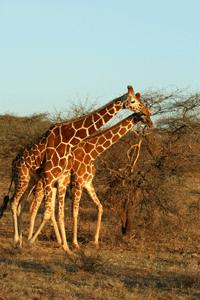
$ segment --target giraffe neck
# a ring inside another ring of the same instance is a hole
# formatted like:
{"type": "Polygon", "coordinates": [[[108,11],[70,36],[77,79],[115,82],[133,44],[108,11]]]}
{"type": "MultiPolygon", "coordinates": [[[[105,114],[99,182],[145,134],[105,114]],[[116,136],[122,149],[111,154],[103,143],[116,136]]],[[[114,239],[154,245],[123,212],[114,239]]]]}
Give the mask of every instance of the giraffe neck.
{"type": "Polygon", "coordinates": [[[75,156],[80,154],[78,153],[81,147],[85,150],[84,154],[85,153],[89,154],[91,158],[91,161],[95,160],[95,159],[109,148],[114,144],[120,139],[127,134],[138,121],[134,120],[135,119],[131,116],[128,117],[115,125],[96,135],[87,139],[79,144],[77,148],[75,149],[74,154],[75,156]]]}
{"type": "Polygon", "coordinates": [[[82,126],[81,122],[83,122],[83,127],[86,123],[88,126],[93,125],[93,121],[95,123],[96,131],[94,128],[94,132],[96,132],[101,126],[99,120],[99,119],[103,119],[104,124],[119,112],[122,108],[127,108],[124,106],[124,102],[127,98],[128,94],[127,93],[109,102],[100,108],[95,111],[88,114],[75,119],[76,120],[67,121],[66,124],[71,123],[73,123],[75,127],[76,126],[80,123],[82,126]]]}
{"type": "MultiPolygon", "coordinates": [[[[120,110],[124,108],[124,102],[127,98],[128,93],[122,96],[113,100],[106,105],[102,107],[96,111],[72,121],[59,124],[55,125],[53,129],[51,130],[54,136],[58,136],[61,132],[62,142],[68,143],[70,139],[70,146],[74,146],[84,139],[96,132],[101,127],[117,114],[120,110]],[[60,126],[60,131],[59,129],[60,126]]],[[[51,145],[51,147],[56,145],[51,145]]]]}

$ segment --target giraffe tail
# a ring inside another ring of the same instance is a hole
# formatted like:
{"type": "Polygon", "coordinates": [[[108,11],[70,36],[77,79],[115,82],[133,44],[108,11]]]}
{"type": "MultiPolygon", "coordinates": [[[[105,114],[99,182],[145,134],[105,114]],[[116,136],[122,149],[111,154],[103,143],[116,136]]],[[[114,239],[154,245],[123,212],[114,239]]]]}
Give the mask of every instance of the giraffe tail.
{"type": "Polygon", "coordinates": [[[9,196],[7,194],[4,198],[2,206],[0,208],[0,218],[2,218],[3,214],[7,207],[8,203],[10,200],[9,196]]]}
{"type": "Polygon", "coordinates": [[[9,196],[13,181],[13,179],[12,177],[8,193],[9,194],[5,196],[3,200],[3,202],[0,208],[0,220],[3,216],[4,212],[7,208],[9,201],[10,203],[11,198],[9,196]]]}

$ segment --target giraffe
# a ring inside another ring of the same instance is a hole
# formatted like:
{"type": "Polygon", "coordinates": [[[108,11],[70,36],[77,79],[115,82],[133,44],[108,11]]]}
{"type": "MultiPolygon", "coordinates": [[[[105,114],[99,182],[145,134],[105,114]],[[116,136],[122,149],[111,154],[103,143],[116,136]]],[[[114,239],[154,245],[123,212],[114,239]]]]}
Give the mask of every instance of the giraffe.
{"type": "MultiPolygon", "coordinates": [[[[65,149],[67,146],[67,150],[63,153],[61,150],[58,154],[57,147],[58,144],[60,148],[60,143],[64,140],[65,136],[57,136],[57,131],[55,134],[57,138],[53,137],[53,141],[50,140],[48,146],[50,151],[46,151],[46,162],[44,166],[43,181],[44,186],[45,206],[45,210],[42,221],[35,233],[33,237],[30,239],[30,243],[34,243],[37,237],[41,231],[48,220],[55,218],[53,208],[55,199],[53,199],[52,194],[53,188],[57,187],[59,198],[60,207],[59,216],[59,224],[61,235],[62,243],[63,247],[66,252],[70,253],[66,238],[65,228],[64,223],[64,201],[66,190],[66,188],[70,181],[70,175],[72,151],[74,146],[73,139],[77,140],[78,132],[82,133],[85,129],[81,127],[73,138],[71,139],[70,143],[65,144],[65,149]],[[64,160],[64,166],[62,163],[62,166],[58,165],[58,159],[64,160]]],[[[134,94],[133,88],[129,86],[128,89],[128,99],[130,95],[134,102],[134,111],[141,112],[150,117],[150,112],[148,108],[144,104],[141,100],[140,94],[134,94]],[[135,101],[136,97],[138,105],[136,110],[135,101]]],[[[127,108],[127,103],[125,106],[120,100],[120,104],[118,101],[118,111],[123,108],[127,108]]],[[[129,105],[129,109],[133,107],[129,105]]],[[[55,232],[56,234],[55,225],[54,227],[55,232]]]]}
{"type": "Polygon", "coordinates": [[[33,175],[37,175],[42,176],[44,186],[45,198],[45,213],[42,222],[34,236],[30,241],[34,242],[47,221],[51,218],[58,243],[63,244],[63,248],[67,251],[69,250],[66,240],[64,225],[64,214],[60,217],[59,222],[61,237],[60,235],[57,223],[52,209],[55,195],[56,193],[55,189],[57,188],[60,202],[64,202],[63,194],[69,181],[69,173],[71,161],[70,159],[72,149],[82,140],[86,138],[98,130],[102,126],[123,109],[127,108],[133,111],[140,112],[148,115],[149,111],[143,102],[139,93],[135,93],[132,86],[128,86],[128,92],[122,96],[113,100],[96,111],[74,120],[67,122],[58,123],[51,127],[39,140],[39,142],[34,144],[30,147],[25,148],[21,155],[14,160],[13,165],[13,174],[12,178],[15,184],[15,191],[12,197],[6,196],[0,211],[0,216],[2,216],[7,203],[11,200],[11,208],[14,226],[14,244],[21,246],[22,240],[22,236],[20,214],[20,206],[21,198],[28,186],[30,179],[33,175]]]}
{"type": "MultiPolygon", "coordinates": [[[[77,237],[78,217],[79,205],[83,189],[85,188],[89,194],[91,198],[96,205],[98,209],[98,213],[95,237],[94,240],[94,244],[98,246],[101,221],[102,214],[103,212],[103,208],[101,203],[97,196],[92,182],[94,178],[96,170],[94,164],[95,159],[108,149],[131,130],[134,125],[140,121],[147,124],[149,127],[153,127],[153,123],[149,117],[145,118],[142,114],[134,113],[113,126],[84,140],[78,144],[75,148],[72,153],[72,158],[71,173],[73,177],[73,187],[72,191],[73,195],[73,243],[75,247],[79,249],[77,237]]],[[[31,204],[30,210],[31,214],[30,229],[29,234],[29,238],[31,238],[36,215],[39,207],[42,201],[44,194],[42,180],[39,180],[35,187],[35,195],[31,204]]],[[[64,208],[60,206],[64,204],[59,202],[59,209],[59,213],[64,208]]]]}

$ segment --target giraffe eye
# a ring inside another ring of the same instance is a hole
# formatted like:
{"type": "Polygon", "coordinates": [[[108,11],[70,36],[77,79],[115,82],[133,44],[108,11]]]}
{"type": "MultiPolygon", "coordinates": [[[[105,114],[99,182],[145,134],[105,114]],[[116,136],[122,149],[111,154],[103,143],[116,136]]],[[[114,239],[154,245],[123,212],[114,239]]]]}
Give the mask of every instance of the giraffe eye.
{"type": "Polygon", "coordinates": [[[135,99],[131,99],[131,103],[135,103],[135,99]]]}

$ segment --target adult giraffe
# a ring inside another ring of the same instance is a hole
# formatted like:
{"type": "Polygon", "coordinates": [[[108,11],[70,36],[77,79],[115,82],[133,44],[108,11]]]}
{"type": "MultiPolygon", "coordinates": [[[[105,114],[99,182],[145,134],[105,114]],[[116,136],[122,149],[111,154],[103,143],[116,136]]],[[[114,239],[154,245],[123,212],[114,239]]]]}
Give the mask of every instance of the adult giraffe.
{"type": "Polygon", "coordinates": [[[58,189],[60,203],[64,202],[63,195],[63,189],[66,189],[66,185],[68,181],[68,175],[70,167],[70,159],[72,148],[81,141],[95,132],[120,111],[125,108],[138,112],[141,112],[148,115],[149,111],[143,102],[139,93],[135,94],[132,86],[128,86],[128,93],[111,101],[103,107],[90,114],[69,122],[58,123],[51,127],[41,138],[39,142],[24,150],[21,155],[16,158],[13,163],[13,179],[15,183],[15,191],[12,197],[6,196],[0,211],[0,216],[2,216],[8,202],[11,200],[11,208],[13,217],[14,229],[14,243],[21,245],[22,237],[20,214],[20,201],[22,196],[26,190],[32,174],[41,174],[41,169],[43,179],[45,198],[45,213],[41,224],[31,242],[34,242],[38,234],[42,229],[46,222],[51,219],[53,224],[56,236],[59,243],[63,243],[63,247],[67,252],[69,249],[66,240],[64,225],[64,215],[59,223],[61,234],[60,235],[52,206],[52,202],[55,194],[55,188],[58,189]]]}
{"type": "MultiPolygon", "coordinates": [[[[73,178],[74,185],[73,186],[73,243],[76,248],[79,248],[77,237],[77,231],[78,217],[79,205],[83,189],[84,188],[86,189],[94,202],[97,205],[98,211],[97,223],[94,244],[98,245],[101,220],[103,208],[97,196],[92,182],[95,175],[95,169],[94,162],[96,158],[108,149],[131,130],[134,125],[140,121],[152,128],[153,124],[149,116],[144,116],[139,113],[134,113],[113,126],[82,141],[76,146],[72,153],[72,158],[71,171],[73,178]]],[[[36,215],[40,205],[44,196],[42,180],[39,180],[35,187],[35,195],[30,208],[31,214],[31,218],[29,236],[31,238],[36,215]]],[[[62,218],[64,207],[63,203],[59,201],[59,219],[62,218]]]]}

